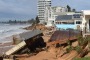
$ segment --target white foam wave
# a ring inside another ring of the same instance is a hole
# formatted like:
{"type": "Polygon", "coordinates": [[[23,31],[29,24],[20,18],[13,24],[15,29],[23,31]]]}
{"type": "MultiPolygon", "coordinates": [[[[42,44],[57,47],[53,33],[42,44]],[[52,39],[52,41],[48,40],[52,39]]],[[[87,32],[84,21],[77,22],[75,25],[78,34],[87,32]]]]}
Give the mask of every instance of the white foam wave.
{"type": "Polygon", "coordinates": [[[5,38],[16,34],[22,33],[26,31],[28,31],[20,28],[24,28],[31,25],[24,25],[26,24],[22,25],[7,25],[3,24],[5,25],[0,25],[0,42],[3,40],[5,40],[5,38]]]}

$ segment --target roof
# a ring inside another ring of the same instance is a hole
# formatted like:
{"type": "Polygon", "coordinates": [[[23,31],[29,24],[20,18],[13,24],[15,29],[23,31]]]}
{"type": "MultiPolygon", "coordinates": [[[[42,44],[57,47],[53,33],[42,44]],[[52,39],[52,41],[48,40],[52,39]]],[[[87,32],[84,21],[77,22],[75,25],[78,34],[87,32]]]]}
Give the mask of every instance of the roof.
{"type": "Polygon", "coordinates": [[[19,35],[22,40],[26,40],[35,36],[42,33],[41,30],[31,30],[33,31],[29,31],[24,33],[19,34],[19,35]]]}
{"type": "Polygon", "coordinates": [[[53,41],[59,40],[60,41],[65,41],[69,39],[71,39],[75,37],[76,38],[78,34],[79,36],[80,32],[79,31],[71,30],[58,30],[56,31],[52,34],[52,35],[50,39],[51,43],[53,41]]]}
{"type": "Polygon", "coordinates": [[[61,15],[57,16],[56,21],[61,20],[82,20],[81,16],[80,18],[81,14],[75,14],[73,15],[61,15]]]}
{"type": "Polygon", "coordinates": [[[56,20],[72,20],[72,15],[60,15],[58,16],[57,16],[56,20]]]}

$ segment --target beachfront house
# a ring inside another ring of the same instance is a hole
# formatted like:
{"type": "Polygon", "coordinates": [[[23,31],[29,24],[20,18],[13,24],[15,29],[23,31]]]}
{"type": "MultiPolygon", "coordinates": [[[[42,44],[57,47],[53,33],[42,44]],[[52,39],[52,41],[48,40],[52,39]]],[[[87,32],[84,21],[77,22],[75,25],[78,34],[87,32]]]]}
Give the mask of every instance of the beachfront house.
{"type": "MultiPolygon", "coordinates": [[[[61,21],[61,22],[65,21],[63,22],[67,21],[65,22],[68,23],[67,25],[64,23],[65,24],[62,23],[64,27],[64,24],[67,26],[67,28],[71,28],[75,29],[79,28],[77,29],[82,29],[80,27],[82,18],[81,20],[81,12],[67,12],[67,9],[64,7],[46,7],[47,12],[46,12],[45,16],[46,14],[46,19],[45,19],[47,23],[46,26],[47,27],[53,26],[56,25],[57,27],[58,29],[58,27],[61,28],[60,25],[63,26],[60,24],[56,24],[61,21]],[[61,17],[61,19],[57,19],[60,17],[61,17]],[[71,27],[68,27],[70,24],[71,27]],[[70,15],[71,15],[71,16],[70,17],[70,15]],[[69,18],[71,19],[68,19],[69,18]],[[57,20],[58,20],[58,21],[57,22],[57,20]],[[68,21],[70,22],[67,22],[68,21]],[[72,23],[73,23],[73,24],[72,25],[72,23]]],[[[66,28],[66,27],[64,28],[65,30],[66,28]]]]}
{"type": "Polygon", "coordinates": [[[84,33],[90,32],[90,10],[82,10],[82,31],[84,31],[84,33]]]}
{"type": "Polygon", "coordinates": [[[55,20],[55,25],[57,29],[77,29],[81,30],[81,26],[82,22],[81,15],[79,14],[74,14],[72,15],[61,15],[57,16],[57,18],[55,20]]]}

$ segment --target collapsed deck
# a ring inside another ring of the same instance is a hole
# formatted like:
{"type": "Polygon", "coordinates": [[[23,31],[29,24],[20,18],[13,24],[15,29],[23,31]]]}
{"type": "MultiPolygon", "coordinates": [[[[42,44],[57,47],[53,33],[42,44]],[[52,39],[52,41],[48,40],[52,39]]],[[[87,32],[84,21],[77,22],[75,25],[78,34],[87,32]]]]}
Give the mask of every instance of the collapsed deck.
{"type": "Polygon", "coordinates": [[[18,51],[27,45],[30,45],[31,43],[30,42],[32,41],[32,39],[39,36],[42,36],[43,35],[42,32],[40,30],[32,30],[32,31],[27,31],[28,32],[20,33],[20,34],[17,34],[11,37],[8,37],[9,39],[8,38],[6,42],[0,43],[0,55],[10,55],[17,52],[18,51]],[[10,39],[10,40],[9,39],[10,39]],[[9,40],[9,41],[8,40],[9,40]],[[7,42],[8,41],[8,42],[7,42]]]}
{"type": "Polygon", "coordinates": [[[81,32],[80,31],[70,30],[57,30],[59,31],[55,31],[51,37],[48,44],[47,43],[48,46],[59,43],[59,44],[63,44],[66,43],[69,39],[71,41],[72,40],[76,40],[79,35],[81,35],[81,32]]]}

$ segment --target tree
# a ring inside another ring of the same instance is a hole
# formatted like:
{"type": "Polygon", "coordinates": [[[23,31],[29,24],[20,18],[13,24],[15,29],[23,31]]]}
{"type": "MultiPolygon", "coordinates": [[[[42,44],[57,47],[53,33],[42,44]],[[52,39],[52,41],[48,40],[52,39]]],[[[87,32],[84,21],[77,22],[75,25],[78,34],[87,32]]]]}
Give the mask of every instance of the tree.
{"type": "Polygon", "coordinates": [[[33,17],[32,19],[30,19],[29,18],[28,23],[33,23],[34,21],[33,17]]]}
{"type": "Polygon", "coordinates": [[[67,6],[68,12],[71,12],[71,8],[68,4],[67,6]]]}
{"type": "Polygon", "coordinates": [[[14,22],[15,23],[17,23],[16,19],[14,22]]]}
{"type": "Polygon", "coordinates": [[[38,16],[36,18],[36,24],[38,24],[40,22],[38,16]]]}
{"type": "Polygon", "coordinates": [[[10,21],[9,19],[9,23],[12,23],[11,19],[10,21]]]}
{"type": "Polygon", "coordinates": [[[72,12],[76,12],[76,9],[72,9],[72,12]]]}

